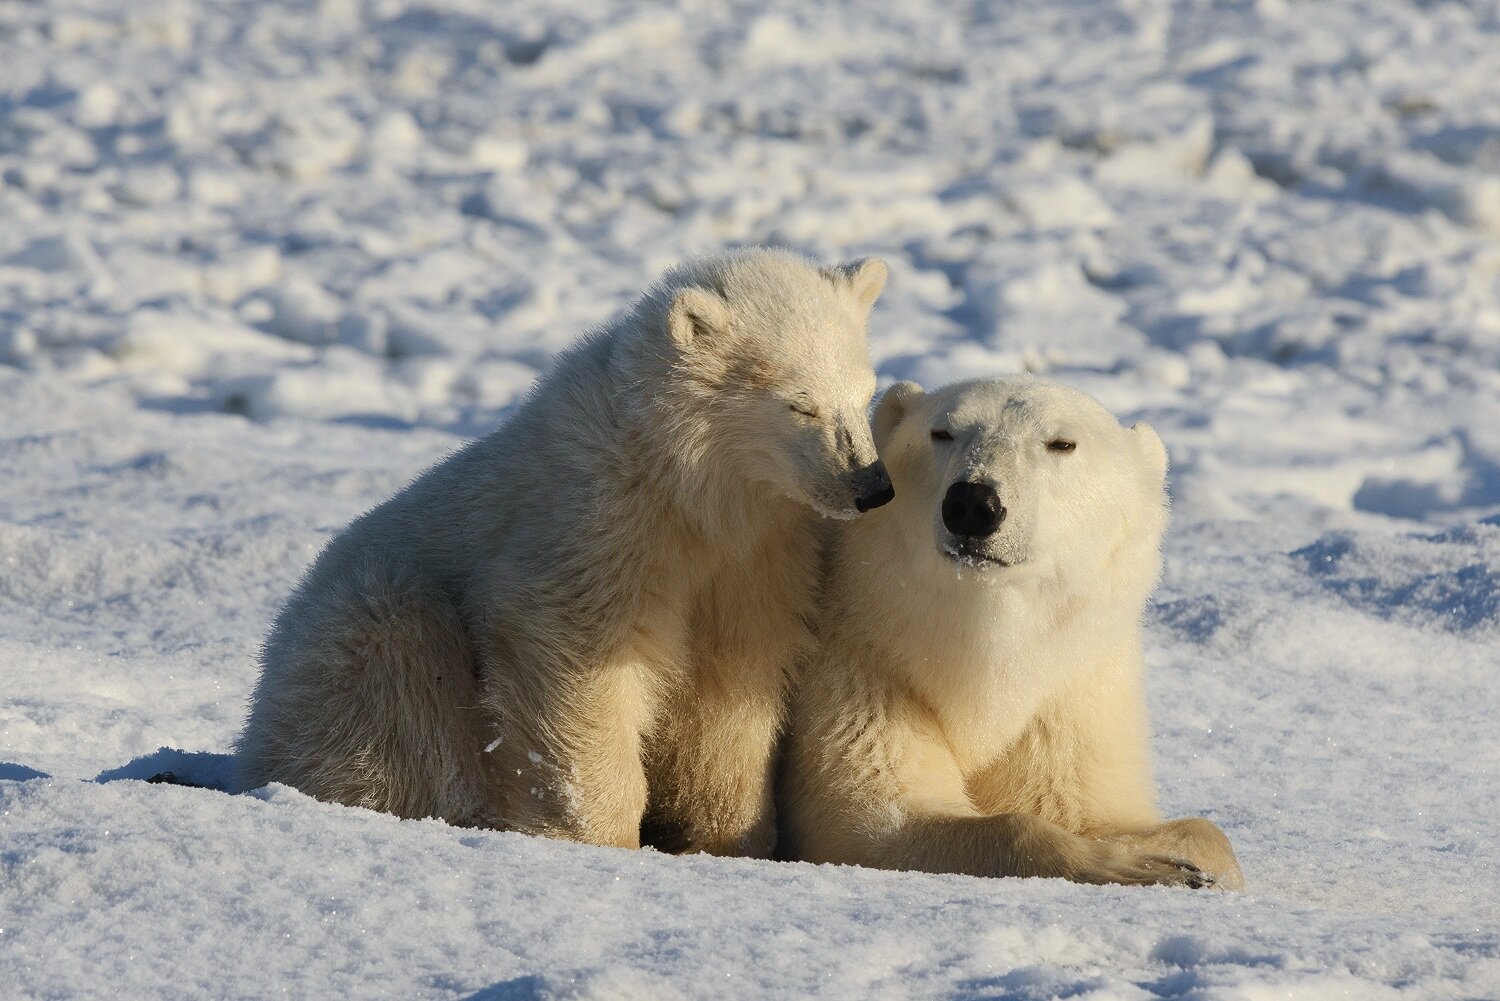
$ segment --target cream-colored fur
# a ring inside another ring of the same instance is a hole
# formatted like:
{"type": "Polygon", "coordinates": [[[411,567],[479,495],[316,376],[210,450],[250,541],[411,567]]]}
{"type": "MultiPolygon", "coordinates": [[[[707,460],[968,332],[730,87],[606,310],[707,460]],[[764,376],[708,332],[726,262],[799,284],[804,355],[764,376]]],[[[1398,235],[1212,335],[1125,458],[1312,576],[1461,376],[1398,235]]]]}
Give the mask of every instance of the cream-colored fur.
{"type": "Polygon", "coordinates": [[[875,384],[866,348],[866,319],[887,275],[879,260],[820,270],[788,252],[758,250],[695,261],[672,271],[630,308],[561,358],[501,429],[452,455],[332,540],[291,597],[267,641],[249,720],[238,744],[243,788],[277,780],[336,802],[611,845],[637,846],[643,837],[668,849],[765,856],[774,833],[770,772],[789,671],[811,648],[818,514],[843,518],[886,500],[890,483],[877,459],[865,413],[875,384]]]}
{"type": "Polygon", "coordinates": [[[1056,876],[1087,882],[1243,885],[1228,839],[1206,819],[1163,822],[1156,810],[1148,757],[1139,618],[1160,569],[1159,544],[1166,525],[1165,449],[1149,425],[1123,429],[1095,400],[1042,379],[1019,378],[965,382],[927,394],[910,382],[894,386],[883,398],[874,419],[876,442],[897,490],[892,505],[839,529],[829,557],[821,642],[794,700],[792,735],[783,780],[784,855],[810,861],[984,875],[1056,876]],[[950,531],[941,512],[946,492],[957,481],[992,485],[1006,509],[997,531],[976,541],[950,531]]]}

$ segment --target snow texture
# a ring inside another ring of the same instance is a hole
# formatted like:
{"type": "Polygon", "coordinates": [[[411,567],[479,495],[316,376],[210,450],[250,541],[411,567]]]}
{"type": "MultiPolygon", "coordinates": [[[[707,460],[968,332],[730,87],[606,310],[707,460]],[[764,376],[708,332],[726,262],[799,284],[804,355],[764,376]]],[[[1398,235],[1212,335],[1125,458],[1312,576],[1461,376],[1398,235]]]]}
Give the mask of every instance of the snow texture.
{"type": "Polygon", "coordinates": [[[0,976],[5,997],[828,998],[1500,998],[1500,141],[1500,2],[874,2],[643,5],[609,0],[36,1],[0,4],[0,976]],[[933,876],[595,849],[328,806],[278,786],[245,796],[140,781],[160,772],[221,786],[270,615],[326,538],[446,452],[497,423],[551,356],[683,255],[758,242],[790,245],[827,260],[882,254],[894,273],[873,321],[872,351],[884,382],[1042,370],[1159,429],[1173,456],[1174,525],[1147,635],[1155,752],[1166,812],[1210,816],[1235,840],[1251,889],[1244,895],[933,876]]]}

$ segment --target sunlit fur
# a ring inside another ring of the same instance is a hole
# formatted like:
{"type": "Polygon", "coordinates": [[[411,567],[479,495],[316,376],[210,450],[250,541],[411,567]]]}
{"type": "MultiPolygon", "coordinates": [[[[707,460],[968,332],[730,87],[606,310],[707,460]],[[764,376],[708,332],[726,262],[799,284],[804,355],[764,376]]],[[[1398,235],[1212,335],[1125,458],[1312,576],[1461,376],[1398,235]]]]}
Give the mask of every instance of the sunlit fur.
{"type": "Polygon", "coordinates": [[[830,555],[819,646],[795,700],[792,740],[784,777],[784,851],[803,860],[974,874],[1058,876],[1086,882],[1206,882],[1182,858],[1213,874],[1220,886],[1242,885],[1228,840],[1208,821],[1193,819],[1163,824],[1154,804],[1143,699],[1140,616],[1160,570],[1159,546],[1167,521],[1165,448],[1149,425],[1124,428],[1092,398],[1048,381],[1019,378],[966,382],[926,394],[909,382],[888,390],[874,418],[876,441],[896,487],[894,502],[839,530],[830,555]],[[967,479],[996,487],[1008,512],[978,558],[955,559],[939,507],[950,484],[967,479]],[[1059,437],[1077,444],[1070,453],[1047,449],[1059,437]],[[953,440],[933,440],[935,428],[953,440]]]}
{"type": "Polygon", "coordinates": [[[879,260],[822,270],[787,252],[755,250],[692,262],[668,273],[636,303],[559,359],[500,430],[452,455],[332,540],[295,590],[268,637],[248,722],[238,743],[243,787],[279,780],[324,799],[417,817],[428,816],[612,845],[637,846],[644,830],[663,847],[763,856],[774,838],[770,770],[789,672],[809,650],[816,578],[815,512],[852,517],[855,499],[880,472],[865,414],[875,384],[866,348],[866,318],[887,274],[879,260]]]}

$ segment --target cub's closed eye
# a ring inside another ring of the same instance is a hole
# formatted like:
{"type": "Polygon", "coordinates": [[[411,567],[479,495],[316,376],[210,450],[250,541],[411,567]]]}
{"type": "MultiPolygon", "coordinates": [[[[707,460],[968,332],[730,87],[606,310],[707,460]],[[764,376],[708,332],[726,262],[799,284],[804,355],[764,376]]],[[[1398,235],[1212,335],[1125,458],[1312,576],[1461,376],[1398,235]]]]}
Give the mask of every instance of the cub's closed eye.
{"type": "Polygon", "coordinates": [[[818,417],[818,411],[812,404],[803,402],[793,402],[788,405],[792,411],[807,417],[814,418],[818,417]]]}
{"type": "Polygon", "coordinates": [[[933,429],[931,433],[932,440],[939,441],[949,441],[953,440],[953,436],[950,431],[943,429],[933,429]]]}
{"type": "Polygon", "coordinates": [[[1050,451],[1057,452],[1073,452],[1076,448],[1076,442],[1059,438],[1052,440],[1047,443],[1047,447],[1050,451]]]}

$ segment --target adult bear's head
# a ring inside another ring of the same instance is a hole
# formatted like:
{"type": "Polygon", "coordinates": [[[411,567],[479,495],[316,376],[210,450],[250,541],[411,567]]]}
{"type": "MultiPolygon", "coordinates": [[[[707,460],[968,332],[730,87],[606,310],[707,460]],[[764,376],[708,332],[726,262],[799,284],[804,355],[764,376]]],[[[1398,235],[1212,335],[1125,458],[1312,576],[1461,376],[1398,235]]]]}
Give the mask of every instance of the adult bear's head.
{"type": "Polygon", "coordinates": [[[808,504],[825,516],[847,518],[891,500],[891,482],[875,450],[867,414],[875,386],[867,345],[867,317],[887,278],[887,265],[875,258],[823,269],[787,251],[759,249],[692,261],[668,273],[652,293],[666,327],[673,390],[660,401],[672,421],[684,426],[681,438],[730,459],[729,469],[808,504]]]}
{"type": "Polygon", "coordinates": [[[1028,376],[961,382],[927,393],[914,383],[898,383],[884,394],[874,417],[876,442],[893,475],[899,500],[882,519],[898,519],[908,536],[930,540],[914,558],[943,562],[997,581],[1062,580],[1069,590],[1103,587],[1150,591],[1160,566],[1157,552],[1167,519],[1164,486],[1167,456],[1159,437],[1148,424],[1125,428],[1092,397],[1056,383],[1028,376]]]}

